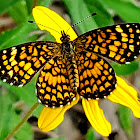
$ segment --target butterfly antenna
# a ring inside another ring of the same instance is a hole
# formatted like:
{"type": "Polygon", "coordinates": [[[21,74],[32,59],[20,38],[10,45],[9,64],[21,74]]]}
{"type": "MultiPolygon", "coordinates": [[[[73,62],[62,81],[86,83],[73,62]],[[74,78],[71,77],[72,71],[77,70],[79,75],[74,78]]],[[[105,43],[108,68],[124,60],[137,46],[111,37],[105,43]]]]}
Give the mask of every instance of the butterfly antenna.
{"type": "Polygon", "coordinates": [[[61,33],[54,29],[49,27],[47,27],[39,23],[37,23],[33,21],[28,21],[29,23],[33,23],[41,26],[45,28],[51,29],[51,30],[55,31],[61,35],[61,33]]]}
{"type": "Polygon", "coordinates": [[[70,28],[74,28],[73,27],[78,25],[79,24],[83,22],[89,18],[93,17],[93,16],[97,14],[95,13],[92,14],[86,17],[82,20],[74,24],[68,29],[66,33],[68,32],[70,28]]]}

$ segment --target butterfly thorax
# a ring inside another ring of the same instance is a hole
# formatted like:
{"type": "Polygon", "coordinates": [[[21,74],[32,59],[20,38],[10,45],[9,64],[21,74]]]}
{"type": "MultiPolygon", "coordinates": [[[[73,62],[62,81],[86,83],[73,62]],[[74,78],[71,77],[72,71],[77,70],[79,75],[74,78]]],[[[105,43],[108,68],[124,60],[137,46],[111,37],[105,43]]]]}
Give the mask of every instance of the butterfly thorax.
{"type": "Polygon", "coordinates": [[[65,61],[67,72],[68,77],[69,77],[70,86],[73,91],[73,92],[77,92],[77,87],[79,87],[79,81],[78,70],[75,58],[75,50],[73,45],[72,45],[70,40],[70,36],[65,34],[64,30],[62,33],[62,37],[60,38],[62,42],[62,46],[61,44],[62,49],[61,53],[63,57],[64,62],[65,61]]]}

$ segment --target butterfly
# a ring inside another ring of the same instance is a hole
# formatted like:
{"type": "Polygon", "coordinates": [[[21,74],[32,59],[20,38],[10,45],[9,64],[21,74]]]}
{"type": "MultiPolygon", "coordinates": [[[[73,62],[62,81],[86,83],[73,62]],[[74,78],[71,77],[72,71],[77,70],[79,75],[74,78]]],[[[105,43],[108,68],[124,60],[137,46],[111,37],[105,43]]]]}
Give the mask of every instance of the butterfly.
{"type": "Polygon", "coordinates": [[[112,60],[118,63],[123,64],[127,64],[134,60],[139,55],[140,51],[140,23],[128,23],[126,24],[122,24],[110,26],[105,27],[93,30],[79,36],[74,40],[70,42],[70,36],[63,31],[61,31],[61,39],[62,43],[53,42],[49,41],[39,41],[22,44],[6,49],[0,51],[0,79],[12,85],[21,87],[29,83],[36,73],[40,71],[36,84],[36,90],[39,101],[43,104],[48,107],[60,107],[70,103],[75,99],[77,93],[82,97],[88,99],[96,99],[96,100],[104,98],[113,92],[116,86],[116,80],[115,73],[113,69],[109,63],[104,59],[104,57],[112,60]]]}

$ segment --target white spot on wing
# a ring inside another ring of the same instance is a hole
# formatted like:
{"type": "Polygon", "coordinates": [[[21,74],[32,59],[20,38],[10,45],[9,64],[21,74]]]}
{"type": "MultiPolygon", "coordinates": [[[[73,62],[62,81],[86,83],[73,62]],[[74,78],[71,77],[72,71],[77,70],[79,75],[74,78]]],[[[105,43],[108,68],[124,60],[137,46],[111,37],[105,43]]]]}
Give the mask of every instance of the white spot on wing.
{"type": "Polygon", "coordinates": [[[112,72],[112,68],[110,68],[109,70],[110,74],[112,72]]]}
{"type": "Polygon", "coordinates": [[[3,79],[3,82],[6,82],[6,79],[3,79]]]}
{"type": "Polygon", "coordinates": [[[67,105],[70,105],[70,102],[68,102],[67,105]]]}
{"type": "Polygon", "coordinates": [[[75,96],[72,100],[74,101],[76,98],[75,96]]]}
{"type": "Polygon", "coordinates": [[[130,62],[126,62],[125,64],[130,64],[130,62]]]}
{"type": "Polygon", "coordinates": [[[17,87],[22,87],[24,85],[22,84],[17,87]]]}
{"type": "Polygon", "coordinates": [[[10,48],[13,50],[17,48],[15,47],[10,48]]]}
{"type": "Polygon", "coordinates": [[[35,92],[37,96],[37,89],[35,87],[35,92]]]}
{"type": "Polygon", "coordinates": [[[7,50],[3,50],[4,55],[6,52],[7,54],[7,50]]]}
{"type": "Polygon", "coordinates": [[[129,23],[128,25],[127,23],[126,27],[130,27],[129,23]]]}
{"type": "Polygon", "coordinates": [[[40,99],[37,100],[39,101],[37,102],[42,103],[40,99]]]}
{"type": "Polygon", "coordinates": [[[83,96],[80,96],[80,98],[83,98],[83,96]]]}
{"type": "Polygon", "coordinates": [[[38,87],[42,87],[41,86],[38,82],[37,85],[38,87]]]}
{"type": "Polygon", "coordinates": [[[10,85],[13,85],[13,83],[10,83],[10,85]]]}
{"type": "Polygon", "coordinates": [[[118,28],[120,28],[120,25],[115,26],[118,28]]]}
{"type": "Polygon", "coordinates": [[[103,97],[106,98],[106,96],[103,97]]]}

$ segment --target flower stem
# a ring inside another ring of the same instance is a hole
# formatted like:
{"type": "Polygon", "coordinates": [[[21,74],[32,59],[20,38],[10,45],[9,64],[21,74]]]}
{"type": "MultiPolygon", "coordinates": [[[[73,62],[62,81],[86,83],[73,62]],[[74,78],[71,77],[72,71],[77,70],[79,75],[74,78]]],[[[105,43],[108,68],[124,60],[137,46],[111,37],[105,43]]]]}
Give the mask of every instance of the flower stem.
{"type": "Polygon", "coordinates": [[[35,103],[27,113],[25,116],[19,123],[11,132],[5,139],[6,140],[10,140],[10,138],[14,135],[16,131],[18,131],[19,128],[26,122],[33,112],[38,106],[40,103],[38,102],[36,103],[35,103]]]}

